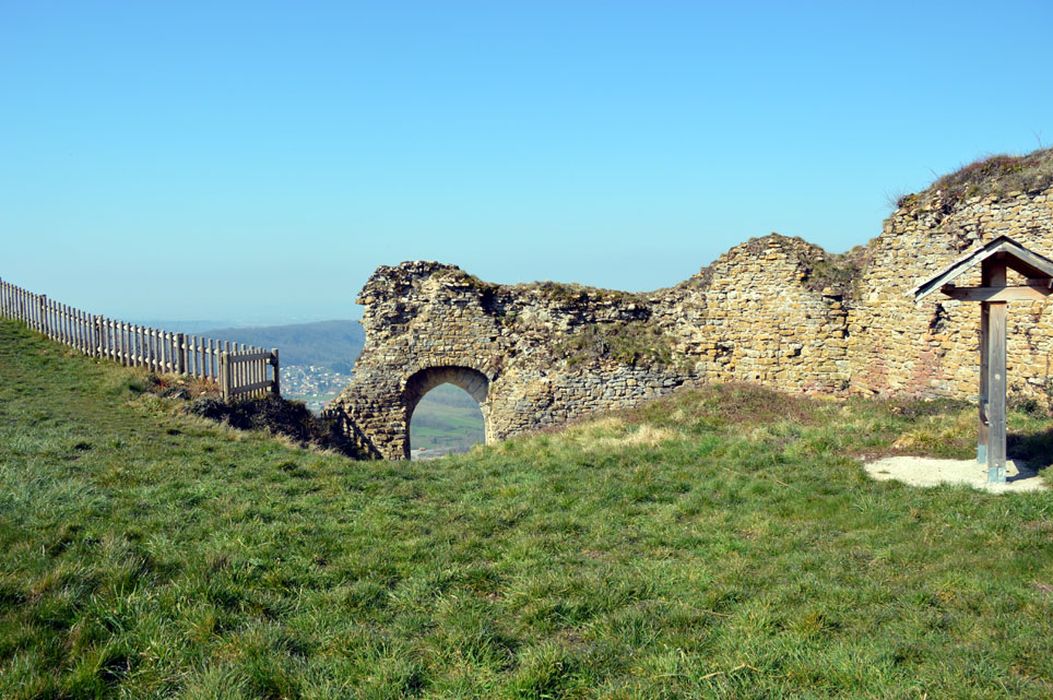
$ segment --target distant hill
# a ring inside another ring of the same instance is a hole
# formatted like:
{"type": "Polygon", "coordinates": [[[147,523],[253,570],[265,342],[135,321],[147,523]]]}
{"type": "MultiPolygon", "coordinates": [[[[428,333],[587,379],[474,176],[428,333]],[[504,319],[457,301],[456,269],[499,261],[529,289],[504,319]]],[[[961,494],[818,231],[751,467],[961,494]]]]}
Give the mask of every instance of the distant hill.
{"type": "Polygon", "coordinates": [[[188,334],[201,335],[205,334],[214,328],[218,328],[231,325],[229,320],[178,320],[150,318],[152,319],[132,319],[132,322],[149,327],[188,334]]]}
{"type": "Polygon", "coordinates": [[[204,334],[215,338],[246,343],[266,348],[276,347],[280,349],[282,365],[313,365],[317,367],[324,367],[343,374],[349,374],[364,345],[364,332],[359,321],[343,320],[331,320],[318,322],[273,326],[220,328],[210,329],[204,334]]]}

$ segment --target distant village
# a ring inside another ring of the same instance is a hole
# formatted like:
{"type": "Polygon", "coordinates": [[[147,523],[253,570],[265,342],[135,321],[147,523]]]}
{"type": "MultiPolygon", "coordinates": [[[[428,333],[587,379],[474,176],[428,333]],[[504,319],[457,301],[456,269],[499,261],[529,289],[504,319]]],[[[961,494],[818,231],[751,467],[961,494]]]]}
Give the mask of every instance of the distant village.
{"type": "Polygon", "coordinates": [[[323,409],[326,403],[334,398],[347,386],[351,379],[351,375],[338,372],[326,367],[311,365],[290,365],[281,367],[281,378],[282,394],[288,398],[303,401],[312,412],[317,413],[323,409]]]}

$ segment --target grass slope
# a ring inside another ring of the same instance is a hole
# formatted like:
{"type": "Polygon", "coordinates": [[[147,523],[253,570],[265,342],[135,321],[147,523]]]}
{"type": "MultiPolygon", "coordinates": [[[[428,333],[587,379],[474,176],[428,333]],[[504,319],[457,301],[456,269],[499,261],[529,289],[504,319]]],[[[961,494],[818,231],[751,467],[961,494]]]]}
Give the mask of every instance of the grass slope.
{"type": "MultiPolygon", "coordinates": [[[[1053,493],[992,495],[951,487],[924,490],[868,481],[850,454],[896,449],[966,452],[972,412],[955,405],[811,402],[746,387],[721,387],[677,396],[639,411],[434,462],[365,463],[294,449],[264,435],[240,433],[175,413],[167,404],[137,392],[138,374],[77,357],[5,321],[0,324],[0,697],[365,697],[925,697],[1049,697],[1053,688],[1053,493]]],[[[1015,414],[1020,449],[1048,447],[1047,423],[1015,414]]]]}

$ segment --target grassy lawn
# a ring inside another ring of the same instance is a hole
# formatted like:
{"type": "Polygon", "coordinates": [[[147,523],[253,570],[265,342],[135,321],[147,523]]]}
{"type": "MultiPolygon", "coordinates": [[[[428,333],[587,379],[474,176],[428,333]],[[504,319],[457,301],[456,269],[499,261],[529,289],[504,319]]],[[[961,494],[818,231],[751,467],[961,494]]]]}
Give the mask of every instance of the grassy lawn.
{"type": "MultiPolygon", "coordinates": [[[[170,404],[140,392],[143,375],[76,357],[6,321],[0,326],[0,698],[59,697],[524,697],[1051,697],[1053,689],[1053,493],[991,495],[953,486],[926,490],[869,481],[852,455],[902,451],[969,455],[973,411],[958,404],[808,401],[741,386],[714,387],[571,428],[431,462],[356,463],[183,416],[170,404]]],[[[1014,413],[1018,449],[1048,455],[1050,423],[1014,413]]]]}

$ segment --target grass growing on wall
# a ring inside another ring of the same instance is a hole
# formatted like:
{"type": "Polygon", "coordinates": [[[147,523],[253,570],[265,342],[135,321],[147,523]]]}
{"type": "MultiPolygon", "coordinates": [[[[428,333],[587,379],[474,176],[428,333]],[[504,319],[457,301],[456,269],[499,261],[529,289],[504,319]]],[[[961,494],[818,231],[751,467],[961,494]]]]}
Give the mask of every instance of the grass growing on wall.
{"type": "MultiPolygon", "coordinates": [[[[1036,192],[1053,186],[1053,147],[1018,156],[996,155],[982,158],[936,180],[928,189],[940,191],[940,202],[945,209],[951,209],[963,200],[978,196],[1004,197],[1011,192],[1036,192]]],[[[906,206],[917,202],[918,195],[910,194],[899,199],[897,206],[906,206]]]]}
{"type": "MultiPolygon", "coordinates": [[[[142,375],[75,357],[7,322],[0,327],[0,697],[290,697],[677,697],[716,696],[1049,697],[1053,686],[1053,494],[997,496],[949,486],[925,490],[868,481],[852,454],[893,452],[895,443],[914,440],[912,449],[962,455],[971,450],[969,408],[954,404],[807,401],[740,385],[683,393],[640,410],[434,462],[357,463],[176,414],[167,403],[142,393],[142,375]]],[[[1014,413],[1012,427],[1024,445],[1040,445],[1050,425],[1037,418],[1014,413]]]]}
{"type": "Polygon", "coordinates": [[[570,367],[590,364],[598,360],[605,359],[628,365],[647,364],[674,365],[674,354],[671,340],[662,330],[642,321],[634,322],[619,321],[584,325],[553,345],[556,356],[564,358],[570,367]]]}

